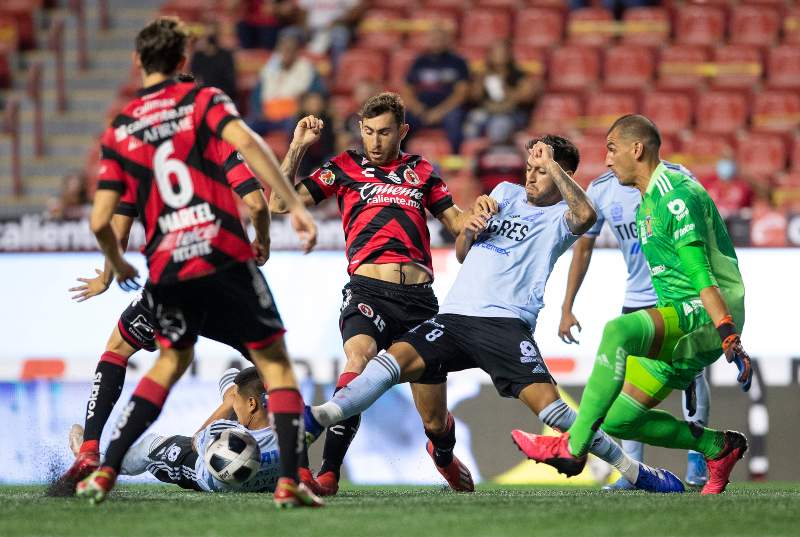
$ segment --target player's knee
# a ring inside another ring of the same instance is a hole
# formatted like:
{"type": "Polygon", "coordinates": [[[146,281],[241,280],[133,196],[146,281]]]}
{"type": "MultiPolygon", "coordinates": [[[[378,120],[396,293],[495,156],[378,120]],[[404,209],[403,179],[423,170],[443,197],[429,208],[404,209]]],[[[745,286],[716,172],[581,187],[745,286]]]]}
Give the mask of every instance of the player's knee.
{"type": "Polygon", "coordinates": [[[345,368],[346,371],[350,371],[356,373],[362,373],[370,358],[366,354],[358,353],[352,353],[347,356],[345,368]]]}
{"type": "Polygon", "coordinates": [[[447,412],[425,411],[420,408],[420,416],[425,430],[429,433],[436,435],[440,435],[447,431],[448,421],[447,412]]]}
{"type": "Polygon", "coordinates": [[[609,411],[601,427],[603,431],[612,436],[622,439],[634,439],[636,435],[636,431],[642,414],[632,414],[626,411],[615,404],[609,411]]]}

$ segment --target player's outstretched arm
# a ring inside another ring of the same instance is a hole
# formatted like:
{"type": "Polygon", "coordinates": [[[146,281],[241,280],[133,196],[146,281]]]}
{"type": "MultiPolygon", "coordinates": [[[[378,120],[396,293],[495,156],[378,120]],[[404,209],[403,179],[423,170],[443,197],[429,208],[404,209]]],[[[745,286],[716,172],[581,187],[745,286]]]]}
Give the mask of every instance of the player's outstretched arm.
{"type": "Polygon", "coordinates": [[[90,228],[95,235],[99,245],[105,256],[107,262],[115,274],[120,287],[127,291],[137,289],[141,286],[136,280],[139,272],[123,258],[119,242],[110,223],[120,198],[120,194],[113,190],[99,189],[95,194],[90,220],[90,228]]]}
{"type": "Polygon", "coordinates": [[[574,325],[580,331],[582,329],[573,312],[574,302],[585,276],[589,266],[596,238],[584,236],[577,240],[573,248],[573,253],[570,265],[566,290],[564,300],[562,304],[562,312],[559,327],[559,337],[566,343],[579,343],[572,334],[571,330],[574,325]]]}
{"type": "MultiPolygon", "coordinates": [[[[281,169],[292,184],[294,183],[300,164],[308,148],[319,140],[324,124],[322,120],[313,116],[306,116],[299,121],[295,129],[291,143],[287,153],[281,164],[281,169]]],[[[277,214],[282,214],[288,212],[288,207],[281,197],[273,190],[270,195],[269,205],[271,211],[277,214]]],[[[297,193],[305,206],[309,207],[315,204],[313,197],[304,185],[294,185],[297,193]]]]}

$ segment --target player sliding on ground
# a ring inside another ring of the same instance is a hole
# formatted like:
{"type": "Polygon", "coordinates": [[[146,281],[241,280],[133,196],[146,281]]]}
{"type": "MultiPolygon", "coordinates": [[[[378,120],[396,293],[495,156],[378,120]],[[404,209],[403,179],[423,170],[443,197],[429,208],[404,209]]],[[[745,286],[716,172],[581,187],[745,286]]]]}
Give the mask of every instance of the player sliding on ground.
{"type": "MultiPolygon", "coordinates": [[[[575,242],[559,327],[559,337],[566,343],[578,343],[572,333],[572,328],[576,326],[579,332],[581,327],[572,310],[576,296],[588,270],[596,238],[606,222],[616,238],[626,264],[628,271],[622,315],[656,307],[657,299],[647,264],[642,253],[636,230],[636,212],[641,202],[641,193],[633,187],[621,185],[615,175],[609,171],[592,182],[586,191],[598,214],[598,219],[594,226],[575,242]]],[[[694,380],[688,389],[683,391],[683,413],[686,421],[692,421],[704,426],[708,424],[709,410],[709,386],[702,371],[694,380]]],[[[703,486],[707,481],[707,468],[702,454],[689,450],[685,482],[694,486],[703,486]]],[[[632,440],[622,440],[621,444],[626,453],[637,461],[643,461],[643,443],[632,440]]],[[[634,486],[621,476],[615,483],[604,486],[604,490],[630,489],[634,486]]],[[[666,168],[694,178],[690,171],[681,165],[663,161],[666,168]]]]}
{"type": "Polygon", "coordinates": [[[608,131],[606,163],[622,184],[637,187],[643,198],[636,217],[638,234],[658,298],[658,307],[621,316],[606,324],[594,367],[583,395],[576,420],[560,437],[549,437],[524,433],[514,439],[529,458],[552,465],[561,471],[573,474],[581,470],[598,430],[625,439],[631,439],[663,447],[695,450],[705,455],[710,476],[701,494],[718,494],[724,491],[734,465],[747,451],[747,440],[740,432],[712,430],[654,409],[674,389],[684,390],[702,370],[723,355],[739,368],[738,380],[747,391],[751,381],[750,359],[743,349],[739,336],[744,323],[744,286],[733,247],[723,220],[704,188],[684,174],[667,168],[659,158],[661,138],[656,126],[644,116],[630,115],[619,118],[608,131]]]}
{"type": "MultiPolygon", "coordinates": [[[[570,428],[576,414],[562,399],[533,338],[537,317],[542,307],[545,285],[557,259],[582,234],[595,223],[596,214],[585,192],[571,178],[579,163],[578,149],[569,141],[557,135],[530,141],[525,186],[502,182],[490,193],[496,204],[490,214],[483,212],[470,216],[456,242],[456,255],[463,265],[438,314],[410,331],[388,349],[372,359],[360,376],[333,396],[332,400],[311,410],[315,419],[324,426],[363,411],[395,384],[445,376],[449,372],[478,367],[488,373],[501,396],[519,398],[548,426],[561,430],[570,428]]],[[[682,492],[684,487],[677,477],[665,470],[656,470],[630,459],[607,434],[596,432],[591,443],[591,452],[611,464],[640,489],[662,492],[682,492]]]]}

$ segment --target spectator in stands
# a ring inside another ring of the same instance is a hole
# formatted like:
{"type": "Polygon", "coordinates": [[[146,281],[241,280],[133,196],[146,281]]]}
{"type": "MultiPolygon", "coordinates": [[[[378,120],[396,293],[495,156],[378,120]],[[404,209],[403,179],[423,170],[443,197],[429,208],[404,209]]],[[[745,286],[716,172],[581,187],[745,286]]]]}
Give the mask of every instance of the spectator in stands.
{"type": "Polygon", "coordinates": [[[204,34],[198,41],[191,59],[190,70],[200,85],[216,87],[222,90],[233,99],[237,99],[237,93],[234,60],[231,51],[220,46],[218,38],[219,34],[219,25],[213,21],[206,26],[204,34]]]}
{"type": "Polygon", "coordinates": [[[303,95],[309,92],[324,93],[324,88],[320,77],[311,61],[301,56],[301,39],[297,32],[287,30],[281,35],[275,52],[266,63],[259,75],[259,81],[252,91],[247,124],[261,135],[274,131],[281,131],[291,134],[295,126],[295,121],[303,95]]]}
{"type": "Polygon", "coordinates": [[[408,122],[411,126],[411,135],[426,127],[443,127],[454,153],[458,153],[463,138],[462,127],[465,114],[464,106],[469,95],[469,71],[466,61],[451,49],[451,32],[443,28],[437,28],[428,33],[427,51],[416,57],[406,77],[406,83],[401,92],[408,111],[408,122]]]}
{"type": "Polygon", "coordinates": [[[241,0],[239,4],[240,20],[237,24],[237,34],[242,48],[260,48],[271,50],[275,48],[279,34],[283,28],[291,25],[297,20],[299,12],[293,0],[241,0]]]}
{"type": "Polygon", "coordinates": [[[320,139],[307,149],[298,169],[298,177],[306,177],[328,160],[336,153],[336,135],[332,123],[332,118],[328,111],[328,104],[323,94],[316,92],[311,92],[304,96],[299,114],[295,121],[299,121],[303,116],[313,115],[322,120],[325,125],[321,132],[320,139]]]}
{"type": "Polygon", "coordinates": [[[739,174],[737,165],[730,150],[726,151],[716,165],[716,173],[710,177],[702,178],[701,182],[715,203],[722,217],[726,220],[743,209],[752,207],[754,196],[754,192],[751,182],[739,174]]]}
{"type": "Polygon", "coordinates": [[[336,118],[343,120],[342,124],[337,126],[339,133],[337,140],[337,151],[341,152],[351,148],[360,149],[361,145],[360,117],[358,111],[363,103],[370,97],[381,92],[382,88],[377,84],[369,80],[362,80],[357,83],[353,91],[353,99],[356,104],[356,108],[350,115],[345,118],[336,118]]]}
{"type": "Polygon", "coordinates": [[[338,62],[338,58],[348,45],[353,27],[358,23],[366,7],[366,3],[360,0],[298,0],[297,4],[300,9],[304,10],[306,28],[309,40],[308,48],[311,53],[318,55],[323,55],[329,52],[335,69],[338,62]]]}
{"type": "Polygon", "coordinates": [[[472,138],[483,136],[493,121],[499,121],[505,125],[510,117],[515,127],[523,127],[529,115],[535,91],[535,84],[532,78],[526,75],[515,63],[510,47],[506,41],[497,41],[489,48],[484,69],[479,75],[474,77],[471,86],[471,99],[478,105],[469,114],[464,129],[465,137],[472,138]]]}
{"type": "Polygon", "coordinates": [[[512,138],[515,131],[515,122],[508,115],[504,115],[491,122],[487,128],[487,135],[490,141],[490,146],[476,154],[473,166],[475,177],[480,181],[482,193],[488,194],[500,183],[504,181],[518,183],[525,174],[526,164],[526,156],[523,150],[514,144],[512,138]]]}
{"type": "Polygon", "coordinates": [[[85,174],[79,171],[72,171],[63,177],[61,192],[58,197],[52,198],[48,201],[47,206],[46,215],[50,218],[58,220],[79,220],[88,215],[91,208],[90,201],[88,195],[87,182],[85,174]]]}

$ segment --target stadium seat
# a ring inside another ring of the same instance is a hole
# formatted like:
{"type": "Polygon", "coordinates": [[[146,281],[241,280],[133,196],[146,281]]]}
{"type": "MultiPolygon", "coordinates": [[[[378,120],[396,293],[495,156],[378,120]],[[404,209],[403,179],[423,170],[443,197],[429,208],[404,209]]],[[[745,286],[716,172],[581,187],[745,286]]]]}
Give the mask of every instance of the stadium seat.
{"type": "Polygon", "coordinates": [[[573,140],[580,153],[580,164],[576,176],[577,182],[586,188],[591,181],[608,171],[608,169],[605,164],[605,159],[607,152],[605,134],[601,135],[587,135],[578,137],[573,140]]]}
{"type": "Polygon", "coordinates": [[[513,56],[515,61],[520,69],[530,76],[539,79],[544,77],[546,65],[546,49],[527,46],[522,46],[515,44],[513,51],[513,56]]]}
{"type": "Polygon", "coordinates": [[[483,137],[478,138],[466,139],[462,144],[460,150],[462,156],[467,159],[475,159],[476,154],[490,146],[491,142],[489,138],[483,137]]]}
{"type": "Polygon", "coordinates": [[[574,45],[568,45],[554,50],[551,54],[549,62],[549,85],[551,90],[582,90],[586,90],[588,86],[594,84],[599,78],[600,63],[598,50],[593,48],[574,45]]]}
{"type": "Polygon", "coordinates": [[[427,159],[436,164],[440,163],[443,157],[448,156],[451,152],[451,146],[444,132],[440,130],[423,130],[414,135],[406,144],[406,151],[413,154],[422,155],[427,159]]]}
{"type": "Polygon", "coordinates": [[[618,90],[622,89],[631,90],[640,90],[651,82],[654,72],[654,62],[653,55],[650,49],[645,47],[632,47],[628,45],[620,45],[605,49],[603,70],[604,76],[604,86],[608,89],[618,90]]]}
{"type": "Polygon", "coordinates": [[[389,78],[388,83],[390,88],[394,90],[399,90],[405,83],[406,76],[409,70],[419,53],[418,51],[411,49],[398,49],[390,53],[389,66],[389,78]]]}
{"type": "Polygon", "coordinates": [[[643,98],[642,113],[656,124],[660,132],[664,135],[677,134],[690,127],[692,119],[692,103],[689,96],[681,93],[663,92],[646,92],[643,98]]]}
{"type": "Polygon", "coordinates": [[[781,23],[778,11],[767,6],[740,5],[733,8],[729,25],[730,44],[751,45],[765,47],[772,45],[776,42],[781,23]]]}
{"type": "Polygon", "coordinates": [[[769,177],[785,169],[787,157],[785,144],[780,136],[773,134],[749,133],[737,139],[736,160],[740,170],[759,182],[767,182],[769,177]]]}
{"type": "Polygon", "coordinates": [[[357,83],[362,80],[368,80],[379,83],[384,80],[386,61],[384,55],[373,49],[362,49],[356,48],[345,51],[341,56],[337,70],[334,86],[334,91],[338,93],[347,93],[352,91],[357,83]]]}
{"type": "Polygon", "coordinates": [[[205,14],[212,9],[212,3],[207,0],[169,0],[161,6],[160,11],[162,15],[172,16],[176,16],[188,23],[197,23],[202,21],[205,14]]]}
{"type": "Polygon", "coordinates": [[[414,3],[407,0],[372,0],[371,3],[372,7],[386,9],[405,10],[414,3]]]}
{"type": "Polygon", "coordinates": [[[335,95],[330,98],[329,109],[334,117],[345,121],[351,114],[358,110],[359,105],[351,95],[335,95]]]}
{"type": "Polygon", "coordinates": [[[451,9],[444,9],[433,7],[414,9],[409,18],[410,22],[409,31],[406,45],[417,50],[423,49],[426,44],[426,33],[434,27],[441,28],[455,32],[458,28],[458,15],[451,9]]]}
{"type": "Polygon", "coordinates": [[[767,83],[770,88],[789,88],[796,89],[800,88],[800,47],[793,45],[783,45],[769,49],[767,65],[767,83]]]}
{"type": "Polygon", "coordinates": [[[357,32],[360,44],[366,47],[383,50],[389,50],[394,49],[402,45],[404,34],[399,24],[405,19],[404,14],[396,9],[369,9],[364,15],[358,27],[357,32]]]}
{"type": "Polygon", "coordinates": [[[693,173],[697,178],[703,178],[715,174],[717,161],[731,145],[728,139],[715,133],[706,133],[698,131],[694,131],[681,136],[679,145],[680,153],[683,157],[682,161],[693,173]]]}
{"type": "Polygon", "coordinates": [[[533,111],[531,125],[532,134],[539,135],[547,133],[554,133],[567,134],[578,127],[578,122],[583,112],[582,101],[577,95],[569,94],[545,93],[541,98],[533,111]]]}
{"type": "Polygon", "coordinates": [[[713,58],[716,70],[711,82],[714,88],[728,88],[747,89],[752,88],[761,80],[763,72],[763,61],[761,53],[757,47],[748,45],[727,45],[714,49],[713,58]]]}
{"type": "Polygon", "coordinates": [[[790,169],[800,171],[800,137],[795,137],[792,144],[790,162],[790,169]]]}
{"type": "Polygon", "coordinates": [[[33,2],[28,0],[4,0],[0,5],[0,17],[13,19],[15,23],[17,38],[17,43],[20,50],[25,51],[37,48],[36,35],[36,30],[34,20],[34,12],[38,9],[37,2],[33,2]]]}
{"type": "Polygon", "coordinates": [[[612,13],[608,10],[601,8],[588,7],[586,8],[580,8],[570,11],[567,23],[567,34],[569,43],[574,44],[590,46],[597,46],[606,45],[614,36],[614,23],[612,13]]]}
{"type": "Polygon", "coordinates": [[[635,7],[626,9],[623,15],[623,20],[626,29],[622,35],[622,42],[629,45],[633,44],[653,47],[660,46],[669,41],[670,29],[670,20],[668,11],[660,7],[635,7]]]}
{"type": "Polygon", "coordinates": [[[505,8],[510,9],[519,7],[519,0],[473,0],[473,5],[477,7],[494,7],[505,8]]]}
{"type": "Polygon", "coordinates": [[[782,43],[787,44],[800,45],[800,6],[796,6],[788,9],[782,23],[783,36],[782,43]]]}
{"type": "Polygon", "coordinates": [[[467,62],[472,72],[479,72],[484,69],[487,55],[487,48],[480,46],[464,46],[462,45],[457,47],[457,51],[467,62]]]}
{"type": "Polygon", "coordinates": [[[616,119],[623,115],[637,112],[637,104],[634,96],[627,93],[620,94],[602,93],[589,93],[586,102],[586,116],[584,122],[584,132],[591,134],[605,134],[616,119]]]}
{"type": "Polygon", "coordinates": [[[800,126],[800,95],[794,92],[782,91],[765,91],[756,94],[753,99],[752,120],[752,129],[762,132],[789,133],[800,126]]]}
{"type": "Polygon", "coordinates": [[[793,171],[792,170],[778,174],[774,177],[773,186],[778,187],[800,188],[800,171],[793,171]]]}
{"type": "Polygon", "coordinates": [[[714,45],[723,40],[725,28],[725,13],[721,8],[713,6],[690,5],[678,9],[675,27],[675,43],[680,44],[705,45],[714,45]]]}
{"type": "Polygon", "coordinates": [[[696,103],[696,114],[697,128],[708,133],[721,134],[730,134],[743,127],[747,119],[748,108],[745,97],[740,93],[717,92],[708,92],[700,95],[696,103]]]}
{"type": "Polygon", "coordinates": [[[237,84],[241,90],[250,90],[257,82],[259,73],[266,63],[271,55],[270,51],[259,49],[239,49],[234,52],[234,58],[237,80],[237,84]]]}
{"type": "Polygon", "coordinates": [[[460,44],[469,47],[487,47],[497,40],[509,40],[511,36],[511,18],[509,13],[503,9],[481,8],[467,10],[462,19],[460,28],[461,34],[460,44]]]}
{"type": "Polygon", "coordinates": [[[704,80],[702,73],[703,66],[709,59],[709,54],[707,48],[700,46],[682,45],[666,46],[660,53],[658,69],[658,89],[689,89],[698,87],[704,80]]]}
{"type": "Polygon", "coordinates": [[[532,7],[521,9],[515,13],[514,47],[548,47],[560,43],[563,34],[564,20],[563,13],[556,9],[532,7]]]}
{"type": "Polygon", "coordinates": [[[269,145],[279,160],[283,159],[288,151],[290,142],[289,137],[286,133],[278,131],[267,133],[264,137],[265,142],[269,145]]]}

